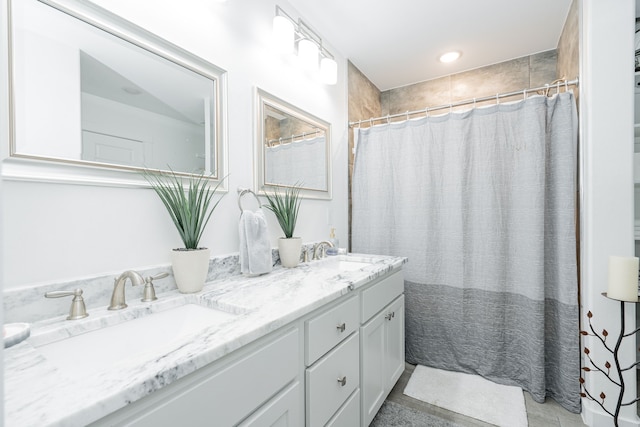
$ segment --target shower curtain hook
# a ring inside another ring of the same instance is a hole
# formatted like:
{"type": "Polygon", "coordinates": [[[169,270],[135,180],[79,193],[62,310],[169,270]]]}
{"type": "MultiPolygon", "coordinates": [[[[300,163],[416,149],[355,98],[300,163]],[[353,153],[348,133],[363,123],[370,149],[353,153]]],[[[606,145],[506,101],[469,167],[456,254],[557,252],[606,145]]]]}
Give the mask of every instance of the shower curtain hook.
{"type": "Polygon", "coordinates": [[[390,115],[389,113],[386,117],[387,124],[391,123],[390,122],[390,115]]]}
{"type": "Polygon", "coordinates": [[[497,92],[496,97],[496,104],[499,105],[500,103],[499,99],[499,95],[497,92]]]}
{"type": "Polygon", "coordinates": [[[475,110],[476,106],[476,99],[474,96],[473,101],[473,107],[475,110]]]}
{"type": "Polygon", "coordinates": [[[362,119],[359,119],[358,124],[358,128],[361,128],[361,125],[362,119]]]}
{"type": "Polygon", "coordinates": [[[559,79],[557,83],[556,94],[559,94],[561,80],[559,79]]]}
{"type": "Polygon", "coordinates": [[[452,113],[452,109],[453,105],[451,102],[449,105],[449,111],[450,115],[452,113]]]}
{"type": "Polygon", "coordinates": [[[405,114],[406,114],[406,119],[408,122],[409,118],[409,111],[407,110],[405,114]]]}
{"type": "Polygon", "coordinates": [[[429,109],[427,106],[425,109],[425,117],[429,117],[429,109]]]}
{"type": "Polygon", "coordinates": [[[568,81],[566,78],[564,81],[565,88],[565,92],[569,91],[568,90],[568,81]]]}
{"type": "Polygon", "coordinates": [[[526,100],[527,98],[526,99],[527,95],[527,89],[524,89],[523,92],[523,100],[526,100]]]}
{"type": "Polygon", "coordinates": [[[369,119],[370,125],[371,128],[373,125],[373,118],[371,118],[369,119]]]}

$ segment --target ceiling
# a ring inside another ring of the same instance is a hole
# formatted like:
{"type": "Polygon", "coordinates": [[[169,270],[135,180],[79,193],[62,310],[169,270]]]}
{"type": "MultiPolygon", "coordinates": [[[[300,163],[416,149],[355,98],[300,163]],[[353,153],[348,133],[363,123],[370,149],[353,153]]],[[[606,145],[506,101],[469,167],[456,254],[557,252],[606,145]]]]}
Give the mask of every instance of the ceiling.
{"type": "MultiPolygon", "coordinates": [[[[336,50],[348,59],[382,91],[556,48],[571,4],[570,0],[343,0],[288,0],[302,19],[336,50]],[[451,50],[461,51],[462,55],[455,63],[443,64],[438,61],[439,55],[451,50]]],[[[286,11],[296,17],[294,11],[286,11]]]]}

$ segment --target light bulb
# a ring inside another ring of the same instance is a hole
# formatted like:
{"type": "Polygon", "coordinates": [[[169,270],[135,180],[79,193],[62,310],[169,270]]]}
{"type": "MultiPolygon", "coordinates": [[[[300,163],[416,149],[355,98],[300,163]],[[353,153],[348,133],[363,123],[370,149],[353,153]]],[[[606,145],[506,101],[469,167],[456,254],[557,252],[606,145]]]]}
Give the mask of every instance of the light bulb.
{"type": "Polygon", "coordinates": [[[439,60],[444,63],[446,63],[454,61],[458,59],[461,55],[461,53],[457,51],[452,51],[444,54],[440,56],[439,60]]]}
{"type": "Polygon", "coordinates": [[[325,57],[320,60],[320,73],[322,81],[327,84],[331,85],[335,85],[337,82],[337,64],[335,60],[331,58],[325,57]]]}
{"type": "Polygon", "coordinates": [[[301,66],[305,69],[313,71],[318,69],[318,47],[315,43],[308,39],[301,39],[298,44],[298,56],[300,60],[301,66]]]}
{"type": "Polygon", "coordinates": [[[280,53],[287,54],[293,52],[294,44],[294,39],[295,33],[293,24],[290,20],[283,16],[278,15],[273,18],[273,37],[275,49],[280,53]]]}

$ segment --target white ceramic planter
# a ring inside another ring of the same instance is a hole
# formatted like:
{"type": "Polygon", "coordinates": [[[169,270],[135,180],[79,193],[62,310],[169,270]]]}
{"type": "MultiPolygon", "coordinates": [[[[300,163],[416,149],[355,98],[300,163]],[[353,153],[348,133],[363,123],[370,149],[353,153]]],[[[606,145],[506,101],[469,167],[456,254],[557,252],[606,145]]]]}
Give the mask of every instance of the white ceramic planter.
{"type": "Polygon", "coordinates": [[[301,238],[297,237],[290,238],[279,238],[278,243],[279,254],[282,266],[288,268],[293,268],[297,266],[300,260],[302,242],[301,238]]]}
{"type": "Polygon", "coordinates": [[[181,250],[175,249],[171,251],[171,258],[174,277],[178,288],[181,293],[193,293],[201,291],[206,280],[209,266],[210,251],[207,247],[193,250],[181,250]]]}

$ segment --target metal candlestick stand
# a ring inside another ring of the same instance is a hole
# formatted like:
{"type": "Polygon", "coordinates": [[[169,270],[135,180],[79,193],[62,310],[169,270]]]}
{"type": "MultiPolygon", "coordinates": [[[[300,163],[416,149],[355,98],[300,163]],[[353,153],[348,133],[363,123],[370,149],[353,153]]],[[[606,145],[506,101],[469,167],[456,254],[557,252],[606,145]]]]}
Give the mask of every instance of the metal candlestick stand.
{"type": "Polygon", "coordinates": [[[620,332],[614,348],[612,349],[607,345],[606,341],[609,334],[605,328],[600,335],[595,331],[591,322],[593,315],[590,310],[587,314],[589,321],[589,328],[591,332],[581,331],[581,335],[595,336],[601,341],[603,345],[613,356],[614,363],[618,376],[618,381],[614,380],[610,375],[611,364],[606,361],[603,369],[597,366],[591,358],[589,349],[585,346],[584,351],[593,367],[584,366],[581,370],[588,372],[595,370],[602,372],[608,380],[620,388],[616,407],[614,412],[609,411],[604,405],[606,397],[605,393],[601,392],[599,396],[601,400],[596,400],[587,389],[585,384],[585,380],[581,375],[580,382],[582,391],[581,396],[589,399],[595,402],[607,413],[613,417],[615,427],[619,427],[618,420],[621,407],[631,405],[639,401],[640,397],[624,403],[622,401],[625,390],[625,385],[622,373],[634,368],[640,364],[640,360],[627,367],[621,369],[618,356],[619,349],[624,338],[635,335],[640,329],[639,327],[629,333],[625,333],[625,303],[629,302],[608,297],[606,292],[601,294],[612,300],[620,302],[621,323],[620,332]]]}

